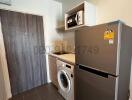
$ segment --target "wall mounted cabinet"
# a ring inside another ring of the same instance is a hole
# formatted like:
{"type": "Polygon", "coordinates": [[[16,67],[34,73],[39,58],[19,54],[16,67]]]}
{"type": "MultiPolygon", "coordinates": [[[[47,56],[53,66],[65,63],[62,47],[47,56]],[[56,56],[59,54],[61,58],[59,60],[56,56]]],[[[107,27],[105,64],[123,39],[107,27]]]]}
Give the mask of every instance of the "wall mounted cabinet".
{"type": "Polygon", "coordinates": [[[87,26],[91,26],[96,24],[96,7],[92,4],[85,1],[84,2],[67,11],[65,14],[65,30],[77,29],[81,27],[87,26]],[[79,12],[80,13],[81,11],[82,15],[81,17],[84,17],[82,19],[82,23],[78,25],[70,27],[69,27],[67,23],[68,23],[68,19],[70,15],[71,16],[77,13],[79,12]]]}

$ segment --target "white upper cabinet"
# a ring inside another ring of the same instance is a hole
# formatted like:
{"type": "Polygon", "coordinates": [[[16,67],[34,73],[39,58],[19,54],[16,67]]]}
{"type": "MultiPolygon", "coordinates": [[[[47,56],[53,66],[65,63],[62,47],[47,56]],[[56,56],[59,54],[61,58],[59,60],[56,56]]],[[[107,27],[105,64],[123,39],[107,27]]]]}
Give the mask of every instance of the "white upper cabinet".
{"type": "Polygon", "coordinates": [[[91,26],[96,24],[96,7],[92,4],[85,1],[84,2],[71,9],[65,13],[65,30],[70,30],[74,29],[75,30],[82,27],[87,26],[91,26]]]}

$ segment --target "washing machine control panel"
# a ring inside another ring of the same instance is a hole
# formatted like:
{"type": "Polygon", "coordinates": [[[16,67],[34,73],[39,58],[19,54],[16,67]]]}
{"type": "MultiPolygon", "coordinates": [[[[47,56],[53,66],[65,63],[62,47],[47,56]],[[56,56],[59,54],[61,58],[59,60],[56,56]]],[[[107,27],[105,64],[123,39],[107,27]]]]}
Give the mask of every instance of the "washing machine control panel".
{"type": "Polygon", "coordinates": [[[64,67],[68,70],[72,72],[74,71],[74,65],[72,65],[60,60],[57,60],[57,67],[64,67]]]}
{"type": "Polygon", "coordinates": [[[66,64],[66,67],[71,69],[71,66],[66,64]]]}

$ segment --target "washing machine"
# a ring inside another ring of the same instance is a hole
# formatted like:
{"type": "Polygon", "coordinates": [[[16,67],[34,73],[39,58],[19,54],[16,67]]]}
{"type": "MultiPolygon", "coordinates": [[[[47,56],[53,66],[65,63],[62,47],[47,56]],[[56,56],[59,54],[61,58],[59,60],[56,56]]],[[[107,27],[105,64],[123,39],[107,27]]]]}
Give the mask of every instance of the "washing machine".
{"type": "Polygon", "coordinates": [[[72,65],[60,60],[57,60],[57,73],[58,75],[57,76],[59,85],[58,88],[59,93],[66,99],[64,100],[74,100],[74,65],[72,65]]]}

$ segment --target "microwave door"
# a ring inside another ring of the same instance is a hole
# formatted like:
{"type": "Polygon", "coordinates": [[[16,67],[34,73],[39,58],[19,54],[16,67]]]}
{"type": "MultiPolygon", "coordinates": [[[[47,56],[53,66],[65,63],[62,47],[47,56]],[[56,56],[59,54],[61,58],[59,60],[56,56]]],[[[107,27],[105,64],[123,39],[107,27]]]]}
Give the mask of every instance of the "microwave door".
{"type": "Polygon", "coordinates": [[[77,14],[72,14],[74,15],[69,16],[67,20],[67,24],[68,28],[73,27],[77,25],[77,21],[78,17],[77,19],[77,14]]]}

